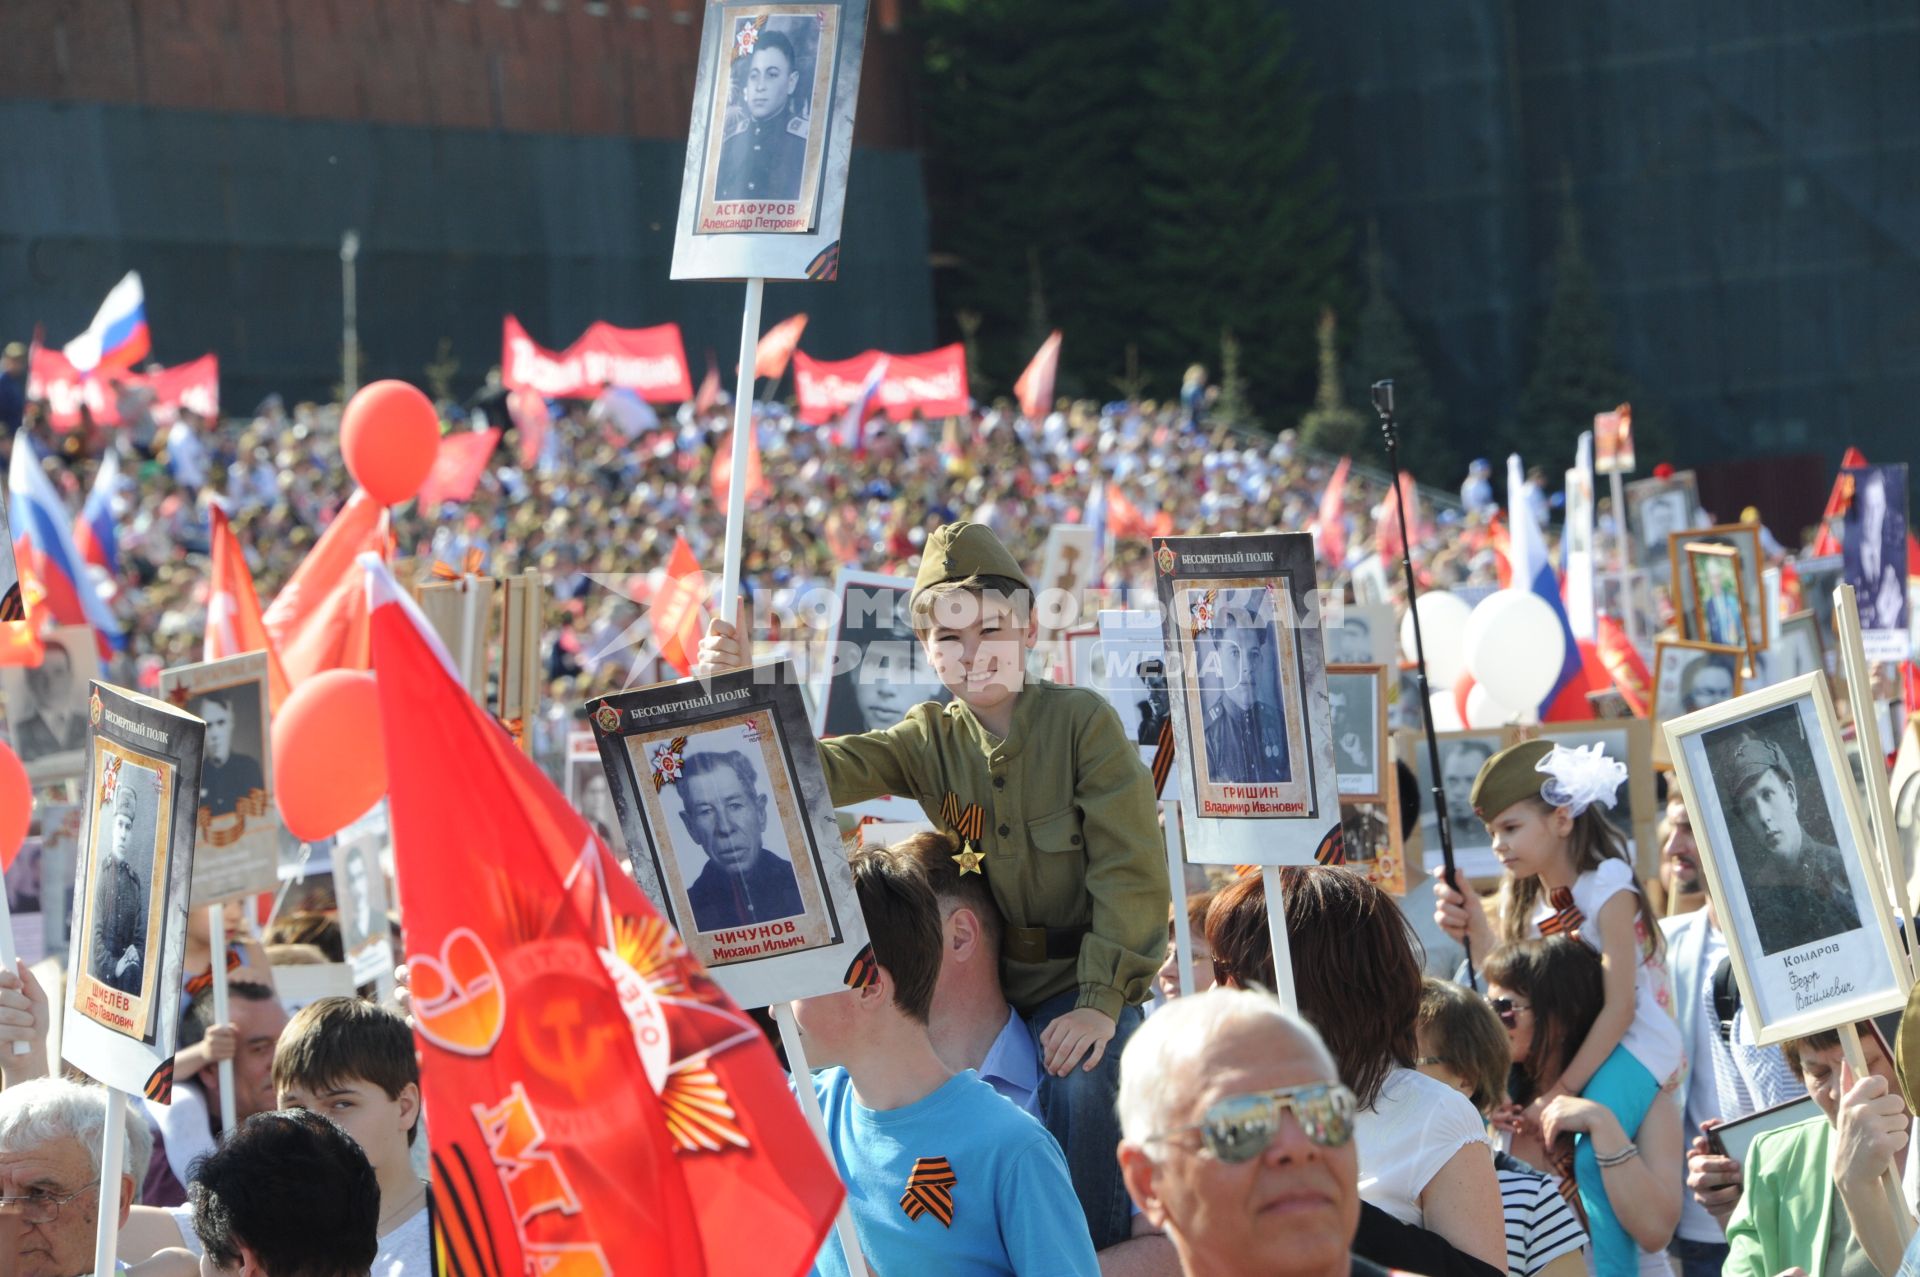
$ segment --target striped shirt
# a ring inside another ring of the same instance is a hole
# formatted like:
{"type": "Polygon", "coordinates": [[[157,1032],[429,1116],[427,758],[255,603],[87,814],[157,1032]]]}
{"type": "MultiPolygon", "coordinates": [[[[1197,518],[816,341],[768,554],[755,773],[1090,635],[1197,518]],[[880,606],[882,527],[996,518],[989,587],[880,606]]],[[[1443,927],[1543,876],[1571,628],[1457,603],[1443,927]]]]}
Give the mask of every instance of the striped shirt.
{"type": "Polygon", "coordinates": [[[1566,1201],[1561,1197],[1552,1178],[1501,1152],[1495,1152],[1495,1164],[1502,1197],[1505,1220],[1509,1270],[1515,1277],[1530,1277],[1564,1254],[1582,1249],[1586,1242],[1586,1234],[1566,1201]]]}

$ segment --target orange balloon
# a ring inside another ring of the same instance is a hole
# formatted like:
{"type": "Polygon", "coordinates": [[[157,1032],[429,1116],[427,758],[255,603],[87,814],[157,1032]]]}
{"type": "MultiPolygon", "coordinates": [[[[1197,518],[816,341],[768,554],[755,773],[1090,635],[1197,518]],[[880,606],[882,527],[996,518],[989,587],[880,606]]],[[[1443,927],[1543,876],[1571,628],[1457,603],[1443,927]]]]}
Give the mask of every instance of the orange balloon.
{"type": "Polygon", "coordinates": [[[23,844],[29,828],[32,809],[32,790],[24,765],[12,749],[0,742],[0,868],[10,867],[23,844]]]}
{"type": "Polygon", "coordinates": [[[344,410],[340,427],[341,449],[347,467],[358,484],[383,506],[396,505],[414,496],[434,465],[440,445],[440,426],[436,409],[425,394],[410,384],[396,380],[383,380],[365,386],[354,395],[344,410]]]}
{"type": "Polygon", "coordinates": [[[272,718],[272,745],[275,794],[285,825],[295,836],[309,842],[330,836],[367,812],[387,791],[388,779],[377,684],[371,672],[332,669],[310,677],[292,691],[272,718]]]}

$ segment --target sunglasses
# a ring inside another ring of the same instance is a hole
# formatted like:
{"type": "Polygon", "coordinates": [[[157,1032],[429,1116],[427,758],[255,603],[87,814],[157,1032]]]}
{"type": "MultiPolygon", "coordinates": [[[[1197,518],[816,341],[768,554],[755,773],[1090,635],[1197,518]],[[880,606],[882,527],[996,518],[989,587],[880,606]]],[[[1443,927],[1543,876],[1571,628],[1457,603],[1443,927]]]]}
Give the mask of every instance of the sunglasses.
{"type": "Polygon", "coordinates": [[[1278,1132],[1283,1114],[1292,1110],[1306,1136],[1317,1145],[1335,1149],[1351,1141],[1357,1098],[1346,1086],[1336,1083],[1317,1083],[1228,1097],[1209,1106],[1201,1123],[1148,1137],[1149,1142],[1164,1141],[1197,1129],[1201,1134],[1204,1148],[1218,1161],[1231,1164],[1244,1164],[1265,1152],[1278,1132]]]}
{"type": "Polygon", "coordinates": [[[1531,1010],[1530,1004],[1518,1003],[1513,998],[1497,997],[1489,1000],[1491,1006],[1501,1023],[1510,1030],[1517,1027],[1518,1013],[1531,1010]]]}

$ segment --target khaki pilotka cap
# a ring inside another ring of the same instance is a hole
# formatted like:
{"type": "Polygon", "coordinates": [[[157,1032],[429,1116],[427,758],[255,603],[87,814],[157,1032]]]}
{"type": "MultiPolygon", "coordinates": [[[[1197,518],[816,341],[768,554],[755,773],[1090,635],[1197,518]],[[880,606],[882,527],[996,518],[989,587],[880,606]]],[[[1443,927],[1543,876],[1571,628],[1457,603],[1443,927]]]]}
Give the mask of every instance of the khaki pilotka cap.
{"type": "Polygon", "coordinates": [[[961,521],[943,525],[927,539],[910,599],[916,604],[922,592],[932,587],[965,581],[979,576],[995,576],[1011,579],[1030,591],[1031,587],[1026,574],[1011,554],[990,529],[980,524],[961,521]]]}
{"type": "Polygon", "coordinates": [[[1727,765],[1731,780],[1730,791],[1737,798],[1754,782],[1770,770],[1776,770],[1786,781],[1793,781],[1793,772],[1788,763],[1785,752],[1778,743],[1749,734],[1738,740],[1729,756],[1727,765]]]}
{"type": "Polygon", "coordinates": [[[1515,803],[1539,796],[1548,777],[1537,770],[1538,763],[1551,753],[1554,746],[1551,741],[1535,740],[1514,745],[1495,754],[1484,763],[1474,782],[1470,798],[1475,816],[1489,822],[1515,803]]]}

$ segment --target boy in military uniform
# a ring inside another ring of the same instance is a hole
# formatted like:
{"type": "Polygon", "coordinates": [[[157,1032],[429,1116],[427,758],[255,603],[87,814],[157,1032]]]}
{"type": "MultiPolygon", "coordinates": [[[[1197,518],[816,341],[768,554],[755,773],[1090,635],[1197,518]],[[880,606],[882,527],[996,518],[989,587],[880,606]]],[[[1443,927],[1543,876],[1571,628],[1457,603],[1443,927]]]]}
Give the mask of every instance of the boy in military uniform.
{"type": "Polygon", "coordinates": [[[1737,741],[1728,757],[1731,826],[1735,855],[1763,953],[1771,954],[1857,929],[1862,925],[1850,892],[1845,863],[1836,847],[1816,840],[1801,823],[1796,782],[1784,750],[1777,742],[1747,733],[1737,741]]]}
{"type": "Polygon", "coordinates": [[[807,121],[792,110],[792,98],[799,81],[792,44],[784,34],[766,29],[758,35],[741,91],[748,118],[744,127],[723,141],[715,189],[716,200],[793,200],[799,197],[807,144],[807,121]]]}
{"type": "Polygon", "coordinates": [[[147,899],[138,877],[128,860],[140,802],[132,787],[123,782],[117,786],[112,803],[108,853],[99,863],[94,891],[92,969],[94,978],[123,993],[139,995],[142,983],[141,961],[145,946],[147,899]]]}
{"type": "MultiPolygon", "coordinates": [[[[1030,586],[1021,568],[988,528],[963,522],[945,525],[928,539],[909,604],[916,631],[953,702],[919,704],[894,728],[819,742],[820,754],[833,801],[842,806],[890,794],[913,797],[933,821],[963,843],[955,860],[962,873],[982,873],[1006,922],[1001,954],[1005,993],[1035,1036],[1046,1073],[1039,1092],[1039,1112],[1063,1148],[1097,1250],[1125,1239],[1130,1231],[1128,1201],[1115,1156],[1119,1132],[1114,1108],[1119,1057],[1164,958],[1170,894],[1152,783],[1129,731],[1097,692],[1024,678],[1025,656],[1038,637],[1030,586]]],[[[717,619],[701,646],[697,673],[706,675],[747,663],[734,627],[717,619]]]]}

